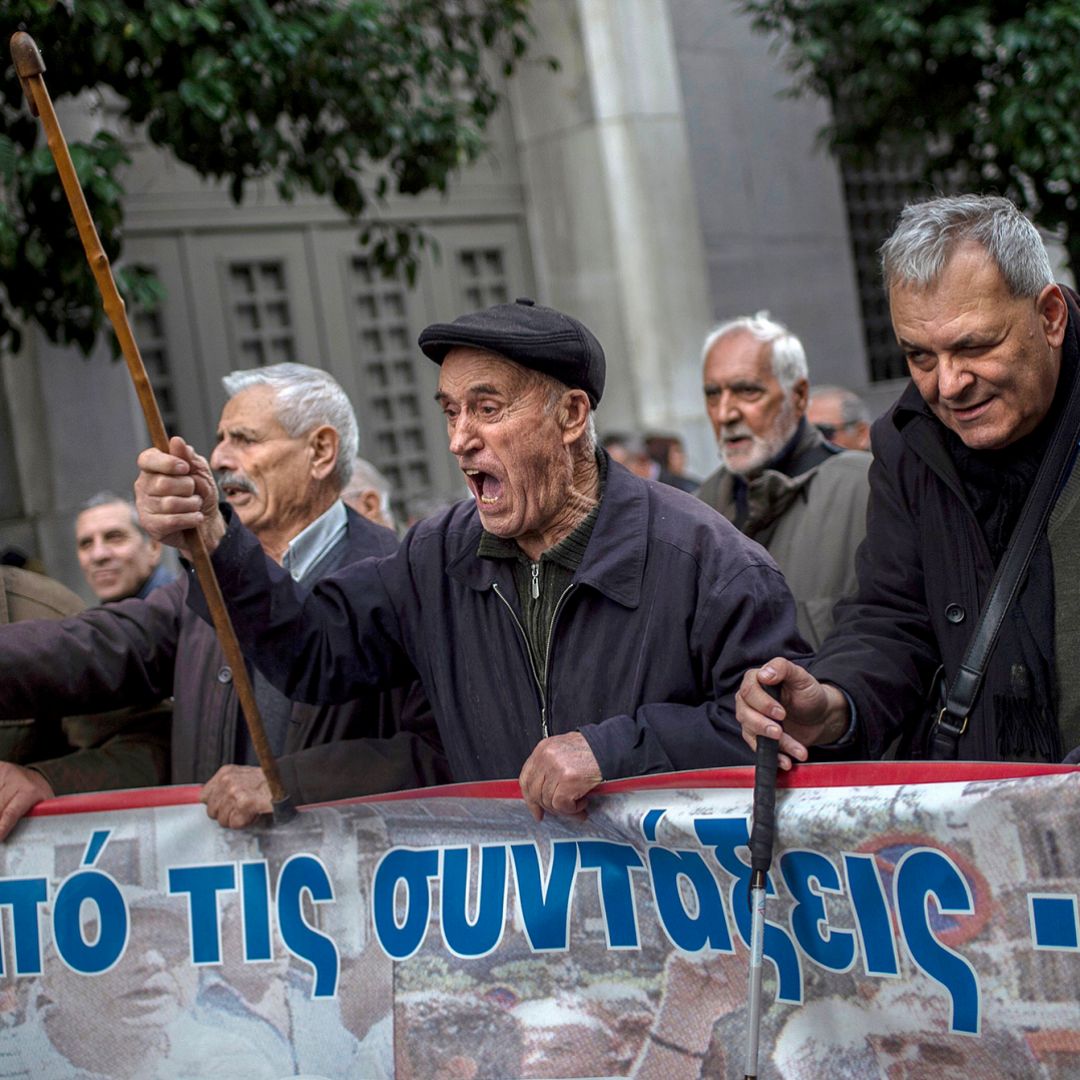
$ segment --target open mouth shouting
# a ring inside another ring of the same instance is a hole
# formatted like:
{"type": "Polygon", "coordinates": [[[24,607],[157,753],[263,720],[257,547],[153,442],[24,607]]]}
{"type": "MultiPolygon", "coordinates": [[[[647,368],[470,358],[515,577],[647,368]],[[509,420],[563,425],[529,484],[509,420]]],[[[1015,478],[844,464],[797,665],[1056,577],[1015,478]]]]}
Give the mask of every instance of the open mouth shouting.
{"type": "Polygon", "coordinates": [[[462,470],[466,476],[469,487],[477,501],[483,506],[488,507],[494,506],[498,502],[503,490],[502,481],[493,475],[478,469],[467,468],[462,470]]]}

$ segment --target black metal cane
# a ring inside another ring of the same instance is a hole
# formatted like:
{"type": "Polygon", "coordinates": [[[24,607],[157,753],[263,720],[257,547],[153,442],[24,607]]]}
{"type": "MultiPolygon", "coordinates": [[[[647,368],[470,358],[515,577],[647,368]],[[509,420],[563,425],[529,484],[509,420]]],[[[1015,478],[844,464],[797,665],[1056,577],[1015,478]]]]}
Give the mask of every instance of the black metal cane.
{"type": "MultiPolygon", "coordinates": [[[[749,1009],[745,1080],[756,1080],[758,1073],[758,1057],[761,1016],[761,989],[767,884],[767,875],[772,860],[774,837],[778,740],[757,736],[752,826],[750,838],[751,871],[750,890],[751,913],[750,956],[748,995],[749,1009]]],[[[763,686],[777,701],[780,697],[779,687],[763,686]]]]}

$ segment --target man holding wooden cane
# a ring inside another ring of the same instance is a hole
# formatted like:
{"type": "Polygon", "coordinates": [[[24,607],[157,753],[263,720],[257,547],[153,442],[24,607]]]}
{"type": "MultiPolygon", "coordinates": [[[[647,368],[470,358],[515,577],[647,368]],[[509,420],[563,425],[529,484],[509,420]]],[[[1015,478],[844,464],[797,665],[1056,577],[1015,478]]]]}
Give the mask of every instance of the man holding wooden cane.
{"type": "MultiPolygon", "coordinates": [[[[0,628],[0,720],[33,714],[42,701],[62,713],[174,698],[172,733],[172,778],[175,783],[206,782],[202,796],[211,816],[224,825],[238,828],[272,807],[266,781],[256,764],[250,737],[240,720],[233,677],[210,628],[186,607],[187,577],[154,591],[146,600],[127,599],[56,622],[28,622],[0,628]]],[[[339,497],[356,451],[357,427],[351,404],[335,381],[323,371],[294,363],[230,374],[224,381],[230,397],[223,410],[213,462],[224,496],[253,531],[262,549],[303,586],[356,559],[389,553],[397,547],[394,534],[346,510],[339,497]]],[[[331,707],[315,708],[288,699],[258,678],[254,686],[271,747],[279,756],[283,782],[295,802],[304,803],[435,783],[446,779],[443,757],[422,696],[363,694],[331,707]],[[355,741],[360,735],[389,736],[355,741]]]]}

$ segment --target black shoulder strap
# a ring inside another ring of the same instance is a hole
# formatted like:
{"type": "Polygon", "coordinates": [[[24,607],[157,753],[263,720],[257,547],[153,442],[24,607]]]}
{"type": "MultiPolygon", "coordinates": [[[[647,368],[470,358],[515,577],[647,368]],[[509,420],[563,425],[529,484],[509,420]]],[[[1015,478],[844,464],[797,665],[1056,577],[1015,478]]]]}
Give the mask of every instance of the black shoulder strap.
{"type": "MultiPolygon", "coordinates": [[[[963,660],[949,688],[945,704],[934,727],[930,755],[932,759],[953,760],[957,759],[959,739],[965,732],[1005,615],[1019,591],[1039,539],[1043,532],[1057,495],[1075,460],[1080,422],[1080,375],[1077,371],[1066,407],[1058,423],[1004,555],[1000,563],[963,660]]],[[[1075,315],[1070,305],[1070,320],[1075,315]]]]}

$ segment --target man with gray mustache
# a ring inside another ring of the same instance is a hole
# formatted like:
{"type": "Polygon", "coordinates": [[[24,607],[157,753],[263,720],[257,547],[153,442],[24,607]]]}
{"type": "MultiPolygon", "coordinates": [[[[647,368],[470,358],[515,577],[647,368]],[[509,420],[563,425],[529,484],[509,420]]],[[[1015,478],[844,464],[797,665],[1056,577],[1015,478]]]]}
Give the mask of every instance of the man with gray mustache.
{"type": "MultiPolygon", "coordinates": [[[[271,809],[269,792],[240,714],[232,677],[212,630],[187,607],[187,575],[141,599],[127,599],[57,622],[27,622],[0,629],[0,720],[38,714],[43,702],[58,713],[110,709],[174,697],[171,776],[174,783],[202,783],[207,812],[224,826],[241,827],[271,809]]],[[[230,373],[222,380],[229,397],[222,411],[212,462],[221,493],[268,554],[304,588],[350,562],[395,551],[397,536],[346,508],[339,496],[349,480],[359,438],[352,406],[337,383],[324,372],[298,363],[230,373]]],[[[448,774],[427,701],[403,679],[399,688],[331,706],[312,706],[289,700],[255,671],[252,676],[260,713],[289,794],[299,804],[442,782],[448,774]],[[379,738],[357,738],[374,730],[379,738]]]]}
{"type": "Polygon", "coordinates": [[[777,562],[796,600],[798,629],[815,649],[831,627],[833,604],[855,588],[854,552],[864,536],[870,454],[843,450],[827,442],[805,418],[809,385],[805,352],[799,339],[764,311],[722,323],[707,336],[703,349],[705,405],[717,439],[722,466],[705,480],[696,495],[719,511],[742,532],[762,545],[777,562]]]}

